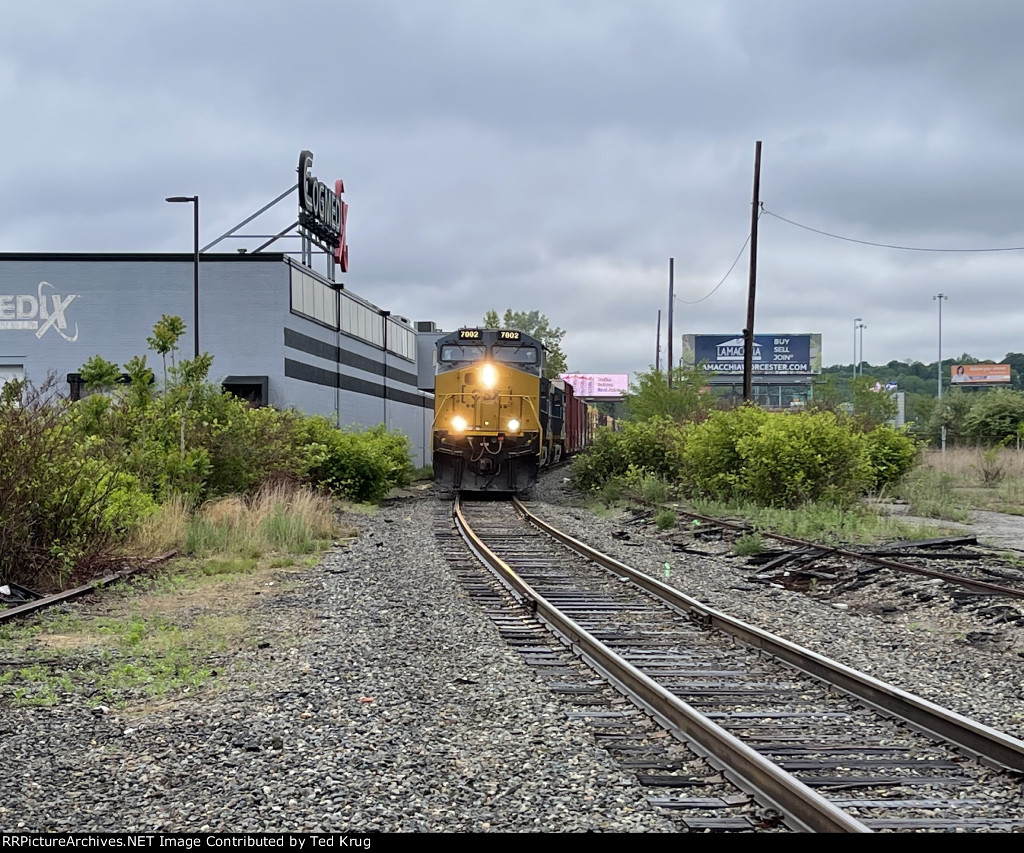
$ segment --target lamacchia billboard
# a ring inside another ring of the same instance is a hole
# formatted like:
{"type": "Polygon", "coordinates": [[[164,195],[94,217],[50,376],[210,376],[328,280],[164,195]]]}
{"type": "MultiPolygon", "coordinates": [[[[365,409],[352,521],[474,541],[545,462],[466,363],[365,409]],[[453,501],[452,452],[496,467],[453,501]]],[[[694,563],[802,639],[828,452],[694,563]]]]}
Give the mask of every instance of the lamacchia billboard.
{"type": "MultiPolygon", "coordinates": [[[[821,374],[821,333],[806,334],[758,334],[754,336],[752,359],[752,373],[765,375],[792,374],[821,374]]],[[[694,369],[699,363],[706,372],[718,374],[742,374],[744,369],[745,342],[742,334],[704,335],[687,334],[682,336],[682,363],[685,368],[694,369]]]]}

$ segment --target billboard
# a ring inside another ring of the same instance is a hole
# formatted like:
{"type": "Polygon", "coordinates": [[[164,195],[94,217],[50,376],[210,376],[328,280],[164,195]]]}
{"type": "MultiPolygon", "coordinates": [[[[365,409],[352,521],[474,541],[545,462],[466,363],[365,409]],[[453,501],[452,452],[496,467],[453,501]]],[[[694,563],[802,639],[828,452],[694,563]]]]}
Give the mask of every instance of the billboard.
{"type": "MultiPolygon", "coordinates": [[[[811,334],[761,334],[753,336],[752,373],[762,375],[821,374],[821,333],[811,334]]],[[[742,335],[700,335],[686,334],[682,340],[682,354],[683,366],[691,369],[703,361],[705,371],[718,374],[742,374],[744,367],[744,339],[742,335]]]]}
{"type": "Polygon", "coordinates": [[[1007,364],[972,364],[968,365],[951,365],[951,384],[964,384],[1010,383],[1011,379],[1011,366],[1007,364]]]}
{"type": "Polygon", "coordinates": [[[628,374],[590,374],[568,373],[559,375],[559,379],[563,380],[572,386],[575,396],[579,397],[600,398],[622,398],[628,391],[628,374]]]}

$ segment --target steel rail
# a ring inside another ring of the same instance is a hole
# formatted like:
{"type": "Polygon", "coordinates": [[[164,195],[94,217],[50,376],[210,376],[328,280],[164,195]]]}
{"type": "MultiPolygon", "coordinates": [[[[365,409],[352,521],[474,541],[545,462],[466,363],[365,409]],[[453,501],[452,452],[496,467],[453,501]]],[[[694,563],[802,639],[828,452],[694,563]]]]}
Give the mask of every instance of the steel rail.
{"type": "Polygon", "coordinates": [[[663,726],[691,747],[695,746],[725,765],[722,772],[743,789],[756,792],[759,802],[786,815],[795,828],[813,832],[872,832],[869,828],[781,769],[721,727],[711,721],[605,646],[574,621],[563,614],[535,591],[473,532],[463,513],[460,498],[454,504],[453,515],[458,531],[473,553],[516,591],[535,617],[561,637],[580,657],[643,707],[663,726]]]}
{"type": "Polygon", "coordinates": [[[515,506],[525,519],[547,534],[588,559],[623,577],[628,577],[632,582],[710,627],[722,630],[772,655],[817,678],[825,680],[877,709],[894,714],[917,728],[956,744],[971,754],[1001,768],[1024,772],[1024,742],[916,696],[715,610],[654,578],[595,550],[551,526],[534,515],[520,501],[514,500],[515,506]]]}
{"type": "Polygon", "coordinates": [[[57,593],[6,609],[0,610],[0,622],[10,620],[80,596],[97,590],[109,584],[132,576],[153,565],[168,560],[178,552],[172,551],[159,556],[147,559],[134,566],[130,566],[118,572],[93,580],[88,583],[75,588],[57,593]]]}
{"type": "MultiPolygon", "coordinates": [[[[816,549],[825,554],[849,558],[900,571],[918,574],[952,583],[984,593],[990,593],[1024,599],[1024,590],[967,578],[932,569],[928,569],[853,551],[834,546],[789,537],[781,534],[759,531],[762,536],[788,544],[816,549]]],[[[749,532],[753,529],[749,525],[734,523],[673,508],[673,511],[691,518],[740,532],[749,532]]]]}

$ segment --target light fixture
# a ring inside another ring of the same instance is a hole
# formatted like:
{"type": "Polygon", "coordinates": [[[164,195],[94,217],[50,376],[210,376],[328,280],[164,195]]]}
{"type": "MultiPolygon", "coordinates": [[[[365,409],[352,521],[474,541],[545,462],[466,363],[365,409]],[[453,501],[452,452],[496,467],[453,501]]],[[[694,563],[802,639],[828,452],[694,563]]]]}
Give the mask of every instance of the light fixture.
{"type": "Polygon", "coordinates": [[[183,196],[166,197],[165,201],[172,203],[192,203],[194,207],[194,286],[193,290],[194,310],[194,354],[197,359],[200,353],[199,332],[199,203],[199,195],[189,197],[183,196]]]}

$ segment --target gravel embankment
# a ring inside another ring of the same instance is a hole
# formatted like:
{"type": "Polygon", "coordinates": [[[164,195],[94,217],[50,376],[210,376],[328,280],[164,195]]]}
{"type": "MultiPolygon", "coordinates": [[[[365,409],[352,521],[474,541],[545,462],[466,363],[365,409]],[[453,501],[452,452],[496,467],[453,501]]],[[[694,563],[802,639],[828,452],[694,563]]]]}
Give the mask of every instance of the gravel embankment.
{"type": "MultiPolygon", "coordinates": [[[[571,720],[456,582],[434,544],[435,503],[428,499],[396,504],[355,520],[362,533],[350,547],[333,551],[282,597],[256,599],[270,645],[242,653],[220,672],[216,688],[166,702],[96,714],[78,699],[50,708],[0,709],[5,771],[0,781],[0,827],[4,831],[137,831],[508,832],[553,831],[669,832],[677,827],[647,805],[643,790],[595,744],[584,721],[571,720]]],[[[622,519],[600,519],[572,505],[557,476],[538,487],[531,507],[544,518],[632,565],[662,574],[665,561],[673,566],[672,579],[691,596],[1018,737],[1024,736],[1024,663],[1017,628],[1002,626],[1003,643],[968,644],[969,616],[940,601],[878,614],[849,600],[847,610],[797,593],[744,583],[745,571],[736,561],[704,559],[684,565],[653,527],[631,532],[632,547],[612,537],[622,519]]]]}

